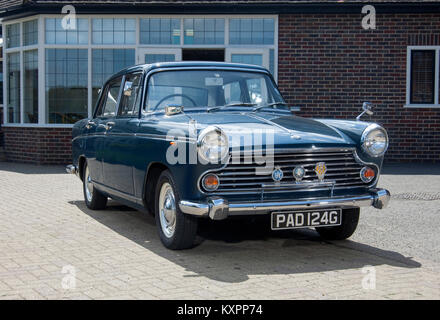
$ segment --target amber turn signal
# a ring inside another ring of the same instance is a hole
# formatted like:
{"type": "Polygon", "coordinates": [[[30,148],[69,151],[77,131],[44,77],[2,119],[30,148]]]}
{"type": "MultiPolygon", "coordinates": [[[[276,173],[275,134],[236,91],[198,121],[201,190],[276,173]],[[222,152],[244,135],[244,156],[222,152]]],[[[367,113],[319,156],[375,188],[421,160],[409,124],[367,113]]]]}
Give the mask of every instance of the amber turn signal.
{"type": "Polygon", "coordinates": [[[203,188],[207,191],[214,191],[218,188],[220,183],[219,180],[218,176],[214,174],[209,174],[205,176],[202,181],[203,188]]]}
{"type": "Polygon", "coordinates": [[[376,174],[374,170],[372,168],[368,167],[363,167],[360,173],[360,176],[363,182],[368,183],[372,181],[375,178],[376,174]]]}

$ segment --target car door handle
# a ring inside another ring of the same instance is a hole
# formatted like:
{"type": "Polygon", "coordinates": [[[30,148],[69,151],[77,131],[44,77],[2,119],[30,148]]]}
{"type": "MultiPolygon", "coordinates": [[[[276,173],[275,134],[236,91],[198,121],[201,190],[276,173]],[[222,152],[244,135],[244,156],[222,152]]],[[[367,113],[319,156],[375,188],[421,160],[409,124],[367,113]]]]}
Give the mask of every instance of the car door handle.
{"type": "Polygon", "coordinates": [[[89,120],[86,125],[86,128],[89,129],[90,129],[94,126],[96,126],[96,123],[94,121],[90,120],[89,120]]]}
{"type": "Polygon", "coordinates": [[[107,122],[105,125],[106,130],[109,130],[115,126],[115,122],[107,122]]]}

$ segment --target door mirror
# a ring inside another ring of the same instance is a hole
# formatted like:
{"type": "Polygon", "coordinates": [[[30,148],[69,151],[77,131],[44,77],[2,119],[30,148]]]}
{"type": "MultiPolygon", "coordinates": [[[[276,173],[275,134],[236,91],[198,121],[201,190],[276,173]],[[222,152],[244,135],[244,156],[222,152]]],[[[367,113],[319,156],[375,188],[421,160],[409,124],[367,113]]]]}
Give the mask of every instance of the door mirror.
{"type": "Polygon", "coordinates": [[[133,82],[126,81],[124,87],[124,93],[123,91],[124,96],[130,97],[132,93],[133,82]]]}
{"type": "Polygon", "coordinates": [[[180,105],[167,105],[165,108],[165,113],[168,117],[169,116],[182,113],[184,109],[184,107],[180,105]]]}
{"type": "Polygon", "coordinates": [[[372,110],[374,106],[373,105],[371,102],[363,102],[363,103],[362,107],[363,111],[356,119],[356,120],[360,120],[361,117],[365,114],[370,115],[370,116],[374,114],[372,110]]]}

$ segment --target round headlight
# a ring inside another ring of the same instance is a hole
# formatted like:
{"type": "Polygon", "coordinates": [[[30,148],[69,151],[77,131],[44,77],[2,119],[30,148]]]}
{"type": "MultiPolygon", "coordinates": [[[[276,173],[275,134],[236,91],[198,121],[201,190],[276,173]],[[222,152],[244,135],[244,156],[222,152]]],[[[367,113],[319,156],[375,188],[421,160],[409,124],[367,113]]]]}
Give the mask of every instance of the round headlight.
{"type": "Polygon", "coordinates": [[[225,159],[229,152],[229,143],[228,138],[224,132],[220,128],[214,127],[206,127],[200,134],[198,140],[198,153],[203,161],[213,163],[217,163],[225,159]]]}
{"type": "Polygon", "coordinates": [[[386,130],[380,126],[376,124],[372,124],[367,127],[364,131],[361,138],[362,148],[370,155],[374,157],[378,157],[383,155],[386,151],[388,147],[388,138],[386,130]]]}

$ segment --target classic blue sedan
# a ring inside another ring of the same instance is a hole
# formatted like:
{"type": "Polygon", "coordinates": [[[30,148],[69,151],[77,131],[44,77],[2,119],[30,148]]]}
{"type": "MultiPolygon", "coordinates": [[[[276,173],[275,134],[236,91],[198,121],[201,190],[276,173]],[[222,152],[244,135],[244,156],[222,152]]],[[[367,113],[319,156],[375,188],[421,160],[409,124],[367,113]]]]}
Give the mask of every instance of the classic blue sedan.
{"type": "MultiPolygon", "coordinates": [[[[93,210],[103,210],[109,197],[134,208],[154,214],[161,241],[169,249],[183,249],[193,247],[200,218],[219,220],[234,216],[270,215],[270,227],[274,230],[314,227],[324,239],[345,239],[351,236],[357,227],[361,206],[372,206],[382,210],[387,204],[391,195],[387,190],[376,188],[384,155],[388,147],[388,137],[385,129],[377,124],[360,121],[332,120],[302,118],[294,115],[283,99],[269,71],[261,67],[248,65],[210,62],[181,62],[141,65],[126,69],[111,77],[103,86],[92,118],[79,121],[73,127],[73,164],[66,167],[68,172],[77,174],[82,180],[86,206],[93,210]]],[[[370,104],[364,103],[364,113],[372,114],[370,104]]]]}

